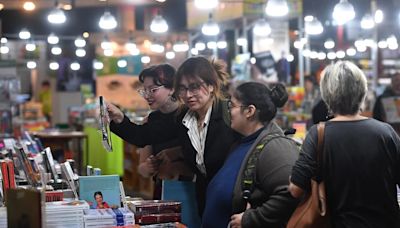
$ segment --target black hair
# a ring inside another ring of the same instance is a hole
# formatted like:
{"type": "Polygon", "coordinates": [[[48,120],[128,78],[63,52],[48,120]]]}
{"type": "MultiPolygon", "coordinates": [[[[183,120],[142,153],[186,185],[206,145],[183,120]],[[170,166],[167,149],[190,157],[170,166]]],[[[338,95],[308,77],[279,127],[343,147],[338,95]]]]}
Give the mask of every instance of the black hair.
{"type": "Polygon", "coordinates": [[[149,77],[153,79],[154,84],[160,86],[164,86],[169,89],[172,89],[174,84],[174,76],[176,71],[174,67],[168,64],[161,64],[157,65],[151,66],[142,70],[140,74],[139,75],[139,80],[142,84],[144,81],[144,79],[149,77]]]}
{"type": "Polygon", "coordinates": [[[288,94],[285,88],[282,84],[277,84],[270,90],[266,85],[256,82],[248,82],[238,86],[235,91],[233,96],[245,106],[254,105],[258,111],[258,118],[260,122],[267,122],[271,120],[275,117],[278,108],[282,107],[288,99],[288,94]]]}
{"type": "Polygon", "coordinates": [[[304,79],[306,81],[310,81],[314,86],[318,85],[318,83],[316,77],[313,75],[307,75],[309,76],[305,76],[304,79]]]}
{"type": "Polygon", "coordinates": [[[43,81],[42,81],[41,85],[44,86],[50,86],[50,82],[47,80],[43,81]]]}
{"type": "Polygon", "coordinates": [[[102,191],[98,191],[94,193],[94,198],[96,198],[96,195],[100,195],[103,199],[103,196],[101,192],[102,191]]]}

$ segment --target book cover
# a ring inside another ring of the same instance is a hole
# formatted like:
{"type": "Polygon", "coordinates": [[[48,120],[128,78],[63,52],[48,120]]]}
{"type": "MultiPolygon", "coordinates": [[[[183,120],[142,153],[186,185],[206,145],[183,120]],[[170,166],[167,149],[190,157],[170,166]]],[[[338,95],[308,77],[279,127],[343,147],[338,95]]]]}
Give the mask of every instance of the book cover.
{"type": "Polygon", "coordinates": [[[59,178],[55,168],[54,160],[52,154],[51,149],[48,147],[46,147],[42,152],[43,158],[44,158],[47,169],[51,174],[54,181],[54,182],[58,182],[59,180],[59,178]]]}
{"type": "Polygon", "coordinates": [[[62,173],[64,176],[68,184],[73,192],[75,199],[78,199],[77,189],[75,184],[74,175],[74,174],[71,167],[70,163],[68,161],[61,164],[61,169],[62,173]]]}
{"type": "Polygon", "coordinates": [[[111,134],[109,124],[110,120],[109,122],[108,112],[106,107],[106,103],[102,95],[99,98],[99,104],[100,114],[99,118],[100,126],[100,130],[102,134],[102,143],[107,152],[112,152],[112,145],[111,134]]]}
{"type": "Polygon", "coordinates": [[[100,176],[81,176],[79,180],[79,193],[80,199],[87,201],[91,207],[95,209],[112,208],[116,208],[120,207],[121,203],[120,197],[119,176],[117,175],[102,175],[100,176]]]}
{"type": "Polygon", "coordinates": [[[6,198],[7,210],[7,219],[8,227],[20,227],[39,228],[43,227],[42,220],[42,213],[41,194],[38,190],[24,189],[10,189],[7,194],[6,198]]]}

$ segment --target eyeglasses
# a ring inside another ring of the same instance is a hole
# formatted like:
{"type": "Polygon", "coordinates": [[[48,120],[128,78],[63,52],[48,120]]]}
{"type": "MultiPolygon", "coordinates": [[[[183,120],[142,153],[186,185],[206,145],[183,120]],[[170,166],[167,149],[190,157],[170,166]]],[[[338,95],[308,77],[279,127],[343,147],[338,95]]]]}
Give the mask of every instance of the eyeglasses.
{"type": "Polygon", "coordinates": [[[244,108],[249,106],[241,105],[237,105],[233,103],[233,102],[229,100],[227,103],[228,109],[229,112],[230,110],[231,112],[232,108],[239,107],[244,108]]]}
{"type": "Polygon", "coordinates": [[[153,96],[159,89],[164,87],[164,85],[159,86],[154,88],[148,89],[139,89],[138,92],[142,97],[149,96],[153,96]]]}
{"type": "Polygon", "coordinates": [[[179,96],[185,96],[187,93],[187,91],[191,92],[193,95],[197,95],[199,92],[201,88],[205,83],[203,82],[199,82],[201,83],[193,83],[188,85],[188,87],[186,87],[182,85],[179,86],[178,91],[179,96]]]}

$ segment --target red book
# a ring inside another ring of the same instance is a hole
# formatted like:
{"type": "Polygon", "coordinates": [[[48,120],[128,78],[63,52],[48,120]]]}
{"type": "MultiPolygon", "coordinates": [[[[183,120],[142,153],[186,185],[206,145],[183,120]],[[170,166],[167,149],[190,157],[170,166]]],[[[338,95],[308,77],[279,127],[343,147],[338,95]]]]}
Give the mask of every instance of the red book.
{"type": "Polygon", "coordinates": [[[3,191],[5,196],[7,191],[10,187],[9,182],[9,180],[8,166],[7,163],[4,161],[0,161],[1,170],[3,178],[3,191]]]}
{"type": "Polygon", "coordinates": [[[16,188],[15,176],[14,169],[14,165],[12,160],[8,160],[7,162],[8,166],[9,180],[10,182],[9,187],[12,188],[16,188]]]}

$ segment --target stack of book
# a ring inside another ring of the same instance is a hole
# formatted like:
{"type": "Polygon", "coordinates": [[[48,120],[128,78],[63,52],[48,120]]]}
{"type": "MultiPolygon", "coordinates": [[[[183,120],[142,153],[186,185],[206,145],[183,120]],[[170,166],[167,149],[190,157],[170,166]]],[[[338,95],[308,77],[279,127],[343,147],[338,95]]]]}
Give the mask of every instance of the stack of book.
{"type": "Polygon", "coordinates": [[[104,228],[116,226],[126,226],[135,224],[134,214],[130,211],[124,208],[111,209],[109,208],[107,209],[90,209],[84,210],[84,222],[85,228],[104,228]]]}
{"type": "Polygon", "coordinates": [[[150,224],[168,223],[175,222],[181,222],[181,202],[174,201],[154,200],[145,200],[141,201],[130,201],[128,204],[129,209],[133,212],[135,216],[135,220],[137,224],[145,225],[150,224]]]}
{"type": "Polygon", "coordinates": [[[66,201],[46,202],[45,207],[45,222],[47,228],[65,227],[69,227],[84,228],[83,220],[84,222],[84,210],[89,209],[89,205],[86,201],[81,200],[77,201],[66,201]]]}

